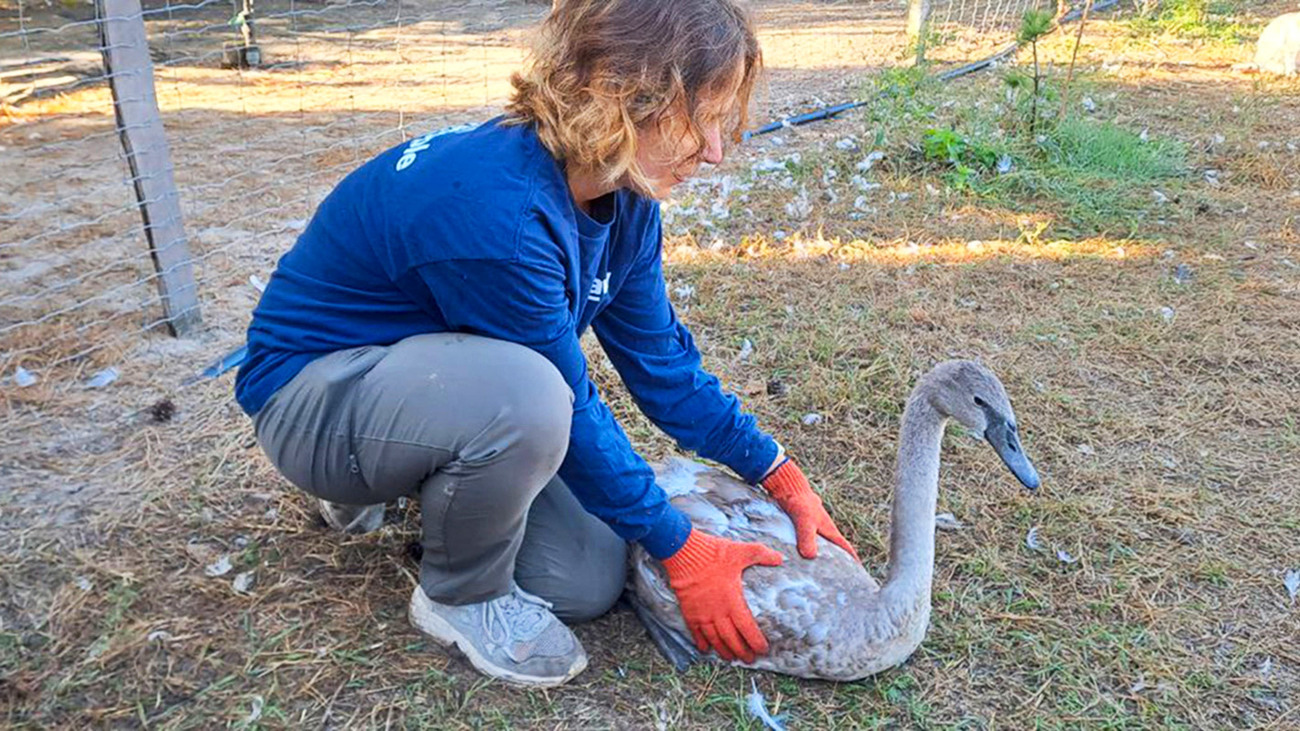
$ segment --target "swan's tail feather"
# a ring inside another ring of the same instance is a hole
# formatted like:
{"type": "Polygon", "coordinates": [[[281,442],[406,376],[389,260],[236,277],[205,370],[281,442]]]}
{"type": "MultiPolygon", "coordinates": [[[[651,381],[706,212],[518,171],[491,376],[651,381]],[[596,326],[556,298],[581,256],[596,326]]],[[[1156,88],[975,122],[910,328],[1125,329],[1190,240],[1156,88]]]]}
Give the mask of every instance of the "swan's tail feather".
{"type": "Polygon", "coordinates": [[[634,592],[627,592],[626,596],[654,643],[661,653],[679,672],[683,672],[700,659],[700,654],[691,642],[674,629],[658,620],[649,609],[637,599],[634,592]]]}

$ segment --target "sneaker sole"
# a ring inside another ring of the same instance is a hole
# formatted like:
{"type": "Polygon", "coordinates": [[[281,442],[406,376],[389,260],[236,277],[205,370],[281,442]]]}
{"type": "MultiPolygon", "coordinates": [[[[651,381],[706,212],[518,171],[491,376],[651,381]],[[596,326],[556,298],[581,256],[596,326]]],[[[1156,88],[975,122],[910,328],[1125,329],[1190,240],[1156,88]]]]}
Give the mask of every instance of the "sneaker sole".
{"type": "Polygon", "coordinates": [[[464,655],[475,668],[485,675],[519,685],[537,688],[547,688],[560,686],[575,677],[586,669],[588,660],[584,653],[566,675],[558,678],[552,677],[531,676],[506,669],[492,663],[480,653],[469,640],[452,625],[430,611],[427,615],[427,625],[417,618],[414,609],[414,600],[408,608],[408,619],[415,628],[427,636],[440,646],[446,648],[454,648],[464,655]]]}

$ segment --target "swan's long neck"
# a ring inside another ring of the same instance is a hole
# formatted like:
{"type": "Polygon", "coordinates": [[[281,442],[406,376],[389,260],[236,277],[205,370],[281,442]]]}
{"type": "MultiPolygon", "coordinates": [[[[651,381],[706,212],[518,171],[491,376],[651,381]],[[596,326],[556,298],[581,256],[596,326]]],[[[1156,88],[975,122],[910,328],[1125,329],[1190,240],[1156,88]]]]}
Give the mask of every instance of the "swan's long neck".
{"type": "Polygon", "coordinates": [[[931,405],[926,393],[919,391],[909,399],[903,416],[896,470],[892,512],[890,565],[883,593],[893,601],[915,602],[918,598],[928,605],[934,567],[935,541],[935,512],[937,500],[940,451],[945,419],[931,405]]]}
{"type": "Polygon", "coordinates": [[[845,634],[852,638],[853,677],[862,677],[899,664],[912,654],[922,641],[928,627],[935,551],[934,519],[937,496],[940,448],[945,419],[932,407],[924,381],[908,402],[903,418],[896,471],[892,515],[890,563],[887,578],[879,592],[868,598],[845,634]]]}

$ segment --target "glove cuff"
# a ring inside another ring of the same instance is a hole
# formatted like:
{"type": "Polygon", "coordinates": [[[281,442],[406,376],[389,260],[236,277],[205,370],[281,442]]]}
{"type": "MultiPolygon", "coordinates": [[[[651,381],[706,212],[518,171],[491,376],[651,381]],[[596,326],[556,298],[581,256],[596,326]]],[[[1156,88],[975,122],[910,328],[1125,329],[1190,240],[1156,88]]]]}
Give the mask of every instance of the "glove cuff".
{"type": "Polygon", "coordinates": [[[781,465],[762,481],[762,485],[772,497],[781,500],[811,491],[811,486],[803,473],[792,459],[787,458],[781,465]]]}
{"type": "Polygon", "coordinates": [[[670,579],[678,579],[716,566],[717,560],[719,539],[692,528],[687,540],[677,552],[662,561],[670,579]]]}

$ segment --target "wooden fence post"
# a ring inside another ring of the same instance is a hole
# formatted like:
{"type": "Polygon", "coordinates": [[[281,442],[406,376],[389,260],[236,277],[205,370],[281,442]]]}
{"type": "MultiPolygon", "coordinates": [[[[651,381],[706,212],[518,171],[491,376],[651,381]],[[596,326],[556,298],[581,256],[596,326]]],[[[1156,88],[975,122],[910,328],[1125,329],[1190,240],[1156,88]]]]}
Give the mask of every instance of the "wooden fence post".
{"type": "Polygon", "coordinates": [[[140,0],[97,0],[101,46],[105,70],[111,86],[118,131],[130,170],[151,256],[158,274],[158,286],[167,323],[173,335],[184,336],[198,330],[201,320],[192,263],[183,226],[179,196],[174,180],[171,158],[156,99],[152,62],[150,57],[140,0]]]}
{"type": "Polygon", "coordinates": [[[915,49],[917,66],[922,65],[925,60],[925,49],[927,38],[931,4],[930,0],[909,0],[908,12],[906,24],[906,36],[915,49]]]}

